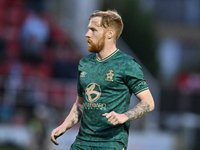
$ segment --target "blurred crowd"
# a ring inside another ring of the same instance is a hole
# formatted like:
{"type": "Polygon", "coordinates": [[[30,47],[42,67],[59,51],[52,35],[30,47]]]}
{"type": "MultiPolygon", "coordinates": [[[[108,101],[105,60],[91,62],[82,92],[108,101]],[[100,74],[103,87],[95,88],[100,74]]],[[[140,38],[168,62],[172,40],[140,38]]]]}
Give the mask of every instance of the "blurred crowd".
{"type": "Polygon", "coordinates": [[[32,75],[39,75],[44,77],[65,78],[76,78],[76,67],[79,57],[73,47],[72,41],[58,28],[58,26],[45,11],[40,5],[41,1],[37,2],[37,1],[10,0],[9,0],[0,0],[0,54],[1,67],[0,74],[5,75],[11,74],[32,75]],[[29,2],[34,2],[37,7],[35,8],[31,5],[33,8],[29,7],[29,2]]]}
{"type": "MultiPolygon", "coordinates": [[[[80,56],[73,42],[67,34],[59,28],[59,25],[50,16],[45,10],[42,0],[0,0],[0,124],[9,124],[27,126],[32,134],[32,145],[33,149],[37,149],[37,146],[41,148],[47,135],[47,128],[49,121],[60,123],[56,119],[56,115],[59,115],[67,106],[65,105],[66,95],[67,94],[68,99],[72,100],[76,94],[75,88],[76,84],[77,71],[78,63],[80,56]],[[49,113],[51,113],[55,120],[47,120],[50,118],[49,113]]],[[[7,141],[7,144],[11,145],[10,141],[7,141]]],[[[0,150],[1,148],[1,144],[6,144],[0,142],[0,150]]]]}

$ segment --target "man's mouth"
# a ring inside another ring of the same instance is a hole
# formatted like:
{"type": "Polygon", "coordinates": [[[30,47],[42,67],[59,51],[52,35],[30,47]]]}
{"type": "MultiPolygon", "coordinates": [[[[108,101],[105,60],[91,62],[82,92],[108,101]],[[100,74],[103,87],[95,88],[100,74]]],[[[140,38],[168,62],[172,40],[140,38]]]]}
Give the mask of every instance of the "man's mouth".
{"type": "Polygon", "coordinates": [[[87,38],[86,40],[89,46],[90,44],[91,46],[91,42],[92,43],[90,39],[87,38]]]}

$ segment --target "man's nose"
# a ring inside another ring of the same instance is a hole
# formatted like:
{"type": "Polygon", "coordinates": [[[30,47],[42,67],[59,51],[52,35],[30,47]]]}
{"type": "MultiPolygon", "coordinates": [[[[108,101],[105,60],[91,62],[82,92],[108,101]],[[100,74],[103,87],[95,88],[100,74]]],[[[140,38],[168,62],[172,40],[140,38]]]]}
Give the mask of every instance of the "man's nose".
{"type": "Polygon", "coordinates": [[[88,38],[90,37],[89,31],[84,35],[88,38]]]}

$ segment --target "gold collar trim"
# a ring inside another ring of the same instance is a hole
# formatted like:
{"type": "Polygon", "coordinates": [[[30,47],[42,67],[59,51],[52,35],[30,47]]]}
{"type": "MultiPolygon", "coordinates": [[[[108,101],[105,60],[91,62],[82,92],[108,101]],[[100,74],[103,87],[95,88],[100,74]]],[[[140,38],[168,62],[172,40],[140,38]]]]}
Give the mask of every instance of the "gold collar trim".
{"type": "Polygon", "coordinates": [[[100,62],[102,62],[108,59],[114,55],[120,50],[118,49],[116,50],[111,54],[105,58],[101,60],[96,57],[96,60],[100,62]]]}

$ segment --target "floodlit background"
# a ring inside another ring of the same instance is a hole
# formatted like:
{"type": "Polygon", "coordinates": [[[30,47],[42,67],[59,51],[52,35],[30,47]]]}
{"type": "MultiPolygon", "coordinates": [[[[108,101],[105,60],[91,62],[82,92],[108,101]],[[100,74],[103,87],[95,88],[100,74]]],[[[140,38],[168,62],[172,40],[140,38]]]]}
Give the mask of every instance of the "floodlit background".
{"type": "MultiPolygon", "coordinates": [[[[59,150],[68,149],[74,140],[78,131],[79,124],[65,133],[62,137],[58,138],[60,146],[54,146],[50,141],[51,130],[60,125],[68,114],[76,98],[77,67],[80,59],[88,54],[85,36],[87,29],[89,15],[96,10],[102,10],[113,9],[117,10],[122,17],[124,22],[124,30],[121,37],[118,41],[117,46],[120,50],[133,56],[143,68],[145,77],[155,100],[156,106],[155,110],[146,116],[138,120],[131,122],[131,126],[128,150],[200,150],[200,47],[200,0],[79,0],[0,0],[0,150],[59,150]]],[[[139,102],[133,95],[130,107],[133,107],[139,102]]]]}

